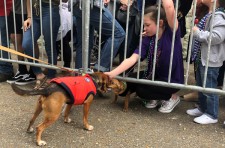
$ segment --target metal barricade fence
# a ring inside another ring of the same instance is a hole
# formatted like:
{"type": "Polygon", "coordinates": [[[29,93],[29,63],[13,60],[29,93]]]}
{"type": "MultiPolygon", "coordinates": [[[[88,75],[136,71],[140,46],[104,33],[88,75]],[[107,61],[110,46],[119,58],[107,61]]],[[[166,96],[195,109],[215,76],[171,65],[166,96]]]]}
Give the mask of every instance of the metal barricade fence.
{"type": "MultiPolygon", "coordinates": [[[[223,82],[222,90],[218,89],[206,88],[206,79],[209,59],[209,55],[208,58],[204,78],[204,82],[203,87],[188,84],[190,77],[190,73],[192,66],[188,63],[190,63],[191,50],[193,38],[193,31],[190,32],[190,40],[188,48],[188,60],[185,69],[185,79],[184,84],[171,83],[171,77],[173,54],[174,50],[175,36],[176,31],[177,30],[173,29],[173,34],[170,61],[169,71],[168,82],[156,81],[154,79],[156,64],[156,54],[157,50],[155,46],[153,72],[151,80],[140,79],[139,73],[143,64],[139,58],[136,68],[138,74],[136,78],[128,78],[124,72],[122,76],[117,76],[116,78],[126,81],[137,83],[154,85],[182,89],[192,90],[210,93],[214,93],[224,95],[225,93],[225,83],[223,82]]],[[[89,62],[88,58],[89,50],[89,40],[90,18],[90,10],[93,9],[93,0],[86,0],[82,2],[82,6],[79,6],[82,11],[82,21],[83,25],[82,32],[82,57],[82,61],[84,72],[86,72],[89,67],[89,62]]],[[[45,64],[33,62],[32,63],[25,61],[19,61],[14,55],[13,58],[6,59],[1,56],[0,61],[10,62],[15,63],[41,67],[53,69],[61,69],[51,64],[45,64]]],[[[98,37],[98,42],[95,42],[98,48],[97,55],[98,63],[100,63],[102,43],[102,10],[105,5],[100,5],[100,9],[99,28],[94,28],[99,31],[96,37],[98,37]]],[[[73,34],[75,32],[75,28],[72,27],[73,17],[73,8],[71,5],[71,43],[70,45],[72,49],[71,52],[71,69],[77,71],[79,69],[75,69],[74,58],[75,52],[72,50],[75,49],[73,42],[75,41],[73,34]]],[[[112,6],[113,23],[112,26],[112,42],[114,42],[114,36],[116,16],[116,1],[111,1],[112,6]]],[[[124,56],[125,58],[128,46],[128,39],[129,17],[127,17],[126,22],[125,31],[126,33],[125,37],[124,56]]],[[[44,45],[43,38],[41,38],[39,43],[40,51],[40,55],[39,59],[46,61],[46,58],[44,54],[44,45]]],[[[42,27],[42,1],[39,2],[40,8],[40,24],[41,36],[43,36],[42,27]]],[[[61,37],[61,61],[63,61],[63,40],[62,29],[59,33],[61,37]]],[[[50,26],[52,26],[51,18],[52,14],[52,1],[50,0],[49,8],[50,18],[50,26]]],[[[143,27],[140,28],[139,51],[140,51],[141,47],[143,27]]],[[[13,0],[13,4],[12,11],[13,9],[14,29],[16,34],[15,23],[15,5],[13,0]]],[[[212,26],[211,24],[209,44],[208,47],[208,52],[210,51],[212,32],[212,26]]],[[[111,62],[110,69],[114,69],[113,62],[115,58],[112,56],[108,58],[111,62]]],[[[197,0],[193,0],[193,14],[197,13],[196,12],[196,8],[197,0]]],[[[144,11],[145,0],[143,0],[142,5],[142,12],[140,13],[143,19],[144,11]]],[[[25,6],[23,0],[21,0],[22,15],[26,12],[23,12],[25,6]]],[[[195,15],[192,15],[192,22],[193,23],[189,24],[191,29],[194,25],[195,15]]],[[[175,2],[176,16],[174,22],[177,17],[178,7],[178,1],[175,2]]],[[[128,0],[128,5],[127,12],[129,16],[130,10],[130,6],[131,0],[128,0]]],[[[13,48],[9,43],[10,34],[7,34],[8,43],[8,47],[13,48]]],[[[52,28],[51,29],[51,47],[53,47],[53,43],[52,28]]],[[[216,5],[216,1],[214,1],[214,10],[212,16],[214,18],[215,11],[216,5]]],[[[112,43],[111,48],[111,55],[113,55],[114,46],[112,43]]],[[[156,46],[158,39],[158,30],[157,28],[156,39],[156,46]]],[[[159,29],[159,12],[158,14],[157,26],[159,29]]],[[[158,5],[160,6],[162,2],[161,0],[158,0],[158,5]]],[[[35,45],[34,40],[34,36],[32,35],[33,42],[31,44],[35,45]]],[[[61,17],[60,21],[62,26],[63,17],[61,17]]],[[[140,25],[143,26],[143,20],[142,18],[140,25]]],[[[17,42],[14,48],[17,51],[17,42]]],[[[56,49],[51,48],[51,53],[56,49]]],[[[35,11],[31,6],[31,12],[35,11]]],[[[8,24],[6,23],[6,29],[8,30],[8,24]]],[[[6,22],[8,21],[8,17],[5,17],[6,22]]],[[[60,0],[60,6],[62,6],[62,1],[60,0]]],[[[158,11],[160,11],[161,7],[158,7],[158,11]]],[[[22,22],[27,18],[23,18],[22,22]]],[[[31,5],[33,0],[30,0],[31,5]]],[[[6,9],[6,4],[3,8],[6,9]]],[[[62,7],[58,8],[62,10],[62,7]]],[[[31,27],[33,34],[33,28],[31,27]]],[[[14,39],[16,40],[16,35],[14,39]]],[[[1,53],[3,52],[1,49],[1,53]]],[[[31,17],[32,19],[32,12],[31,17]]],[[[3,1],[6,2],[6,0],[3,1]]]]}

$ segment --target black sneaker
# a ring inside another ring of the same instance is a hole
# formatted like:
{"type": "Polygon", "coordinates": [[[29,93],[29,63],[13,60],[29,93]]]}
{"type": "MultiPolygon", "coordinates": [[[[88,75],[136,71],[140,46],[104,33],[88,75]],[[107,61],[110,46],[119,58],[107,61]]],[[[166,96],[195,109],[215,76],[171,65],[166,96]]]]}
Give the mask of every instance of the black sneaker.
{"type": "Polygon", "coordinates": [[[7,83],[11,84],[16,82],[29,76],[29,74],[23,74],[19,71],[17,71],[16,75],[13,77],[7,80],[7,83]]]}
{"type": "Polygon", "coordinates": [[[36,78],[33,76],[29,74],[26,75],[28,76],[15,82],[15,84],[20,85],[24,85],[29,84],[35,82],[36,82],[36,78]]]}

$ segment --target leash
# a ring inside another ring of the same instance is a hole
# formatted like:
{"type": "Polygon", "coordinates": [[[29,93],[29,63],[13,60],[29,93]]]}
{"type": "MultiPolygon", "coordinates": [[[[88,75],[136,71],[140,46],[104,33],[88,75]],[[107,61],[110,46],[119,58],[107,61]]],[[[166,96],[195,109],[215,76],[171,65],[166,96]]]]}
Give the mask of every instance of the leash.
{"type": "Polygon", "coordinates": [[[49,63],[42,60],[38,59],[35,58],[19,52],[14,50],[0,45],[0,49],[7,52],[20,56],[34,60],[40,62],[38,63],[43,63],[49,65],[60,69],[64,71],[71,72],[71,73],[76,71],[70,69],[55,65],[49,64],[49,63]]]}

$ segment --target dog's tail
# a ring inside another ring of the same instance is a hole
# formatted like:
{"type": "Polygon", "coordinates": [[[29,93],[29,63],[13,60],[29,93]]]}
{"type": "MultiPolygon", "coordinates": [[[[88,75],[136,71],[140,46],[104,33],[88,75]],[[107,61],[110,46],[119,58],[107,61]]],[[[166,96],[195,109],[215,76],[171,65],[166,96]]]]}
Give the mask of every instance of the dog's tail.
{"type": "Polygon", "coordinates": [[[46,95],[47,94],[47,90],[45,89],[37,90],[31,89],[33,90],[23,89],[14,83],[11,85],[11,86],[15,93],[22,96],[28,95],[26,96],[37,95],[46,95]]]}

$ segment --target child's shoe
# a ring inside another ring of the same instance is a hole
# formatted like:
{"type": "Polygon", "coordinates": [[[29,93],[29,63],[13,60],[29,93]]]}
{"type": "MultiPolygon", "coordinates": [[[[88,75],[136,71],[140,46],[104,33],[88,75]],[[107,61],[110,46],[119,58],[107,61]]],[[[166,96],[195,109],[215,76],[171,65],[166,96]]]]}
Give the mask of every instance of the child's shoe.
{"type": "Polygon", "coordinates": [[[217,123],[218,121],[218,119],[213,119],[205,114],[204,114],[199,117],[194,118],[194,122],[201,124],[208,124],[217,123]]]}
{"type": "Polygon", "coordinates": [[[185,112],[189,115],[198,117],[202,115],[204,113],[202,112],[197,108],[193,108],[195,109],[190,109],[185,112]]]}

